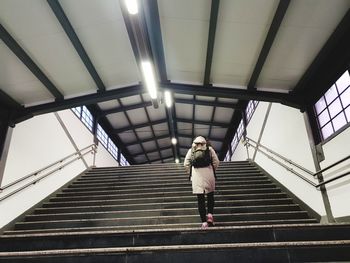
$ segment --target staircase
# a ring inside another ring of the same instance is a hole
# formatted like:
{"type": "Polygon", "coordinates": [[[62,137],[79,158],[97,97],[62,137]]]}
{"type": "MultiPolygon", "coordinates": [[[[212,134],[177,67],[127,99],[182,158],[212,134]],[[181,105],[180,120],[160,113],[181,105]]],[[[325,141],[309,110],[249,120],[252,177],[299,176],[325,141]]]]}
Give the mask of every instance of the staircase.
{"type": "Polygon", "coordinates": [[[215,196],[215,227],[204,231],[199,229],[201,224],[197,209],[196,196],[192,195],[191,185],[182,165],[170,164],[144,165],[113,168],[95,168],[83,174],[29,215],[22,221],[16,223],[14,229],[5,231],[0,238],[0,262],[183,262],[309,262],[350,261],[350,224],[337,224],[321,225],[297,204],[272,181],[269,176],[258,169],[254,164],[247,162],[222,162],[217,173],[218,178],[215,196]]]}

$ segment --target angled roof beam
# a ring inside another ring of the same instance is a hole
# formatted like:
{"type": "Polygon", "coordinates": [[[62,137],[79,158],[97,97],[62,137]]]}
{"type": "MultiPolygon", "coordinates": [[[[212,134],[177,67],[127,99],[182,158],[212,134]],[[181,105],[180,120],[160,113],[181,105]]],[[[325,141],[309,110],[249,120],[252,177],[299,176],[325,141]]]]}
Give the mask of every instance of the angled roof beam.
{"type": "Polygon", "coordinates": [[[161,120],[146,122],[148,123],[143,123],[135,125],[132,127],[129,126],[118,129],[114,129],[113,133],[121,133],[132,130],[133,129],[138,129],[151,126],[151,125],[155,125],[165,123],[167,122],[167,119],[159,119],[161,120]]]}
{"type": "Polygon", "coordinates": [[[6,93],[2,90],[0,88],[0,103],[1,107],[17,110],[23,109],[23,106],[22,106],[16,101],[6,93]]]}
{"type": "Polygon", "coordinates": [[[229,123],[214,122],[206,121],[195,120],[193,121],[192,119],[188,119],[178,118],[177,121],[180,122],[188,123],[192,123],[200,125],[217,126],[225,128],[227,128],[229,127],[229,123]]]}
{"type": "MultiPolygon", "coordinates": [[[[266,38],[260,53],[256,64],[250,79],[247,86],[247,91],[256,91],[256,83],[258,79],[262,69],[273,43],[282,22],[289,6],[290,0],[280,0],[273,19],[271,24],[266,38]]],[[[219,155],[219,159],[223,160],[237,129],[242,118],[242,114],[245,114],[245,108],[246,108],[248,104],[248,100],[247,100],[237,103],[244,109],[243,111],[236,111],[233,115],[231,120],[231,124],[226,134],[225,138],[223,142],[223,146],[219,155]]],[[[287,94],[287,96],[282,99],[282,95],[279,101],[274,99],[268,100],[261,98],[255,97],[251,97],[249,100],[253,100],[273,102],[278,102],[295,108],[302,109],[302,103],[301,97],[289,95],[291,94],[287,94]]],[[[272,97],[276,98],[274,94],[272,97]]]]}
{"type": "MultiPolygon", "coordinates": [[[[157,71],[161,82],[164,83],[168,82],[164,52],[160,22],[157,0],[148,0],[143,6],[145,22],[150,42],[150,47],[152,51],[153,56],[157,71]]],[[[166,112],[168,121],[169,130],[172,138],[176,138],[176,130],[177,132],[176,120],[175,105],[173,105],[172,108],[166,108],[166,112]]],[[[173,150],[174,158],[177,159],[179,152],[178,143],[173,146],[173,150]]]]}
{"type": "Polygon", "coordinates": [[[278,31],[289,6],[290,2],[290,0],[280,0],[279,4],[277,8],[273,19],[271,24],[266,38],[262,48],[259,55],[258,59],[252,74],[248,83],[247,88],[249,90],[256,89],[256,83],[258,79],[264,64],[271,48],[278,31]]]}
{"type": "Polygon", "coordinates": [[[206,61],[204,79],[204,85],[206,86],[210,84],[210,77],[212,62],[214,46],[216,29],[218,15],[220,0],[212,0],[211,6],[211,10],[209,28],[208,40],[207,49],[206,61]]]}
{"type": "Polygon", "coordinates": [[[292,96],[290,94],[264,91],[238,89],[230,88],[214,87],[208,88],[205,86],[198,85],[184,84],[167,83],[162,85],[170,90],[175,93],[182,94],[192,95],[194,94],[202,96],[206,96],[224,98],[229,98],[245,100],[247,101],[252,100],[256,100],[270,102],[275,102],[290,106],[296,108],[301,109],[300,101],[301,101],[300,97],[292,96]]]}
{"type": "Polygon", "coordinates": [[[134,85],[136,86],[132,86],[96,93],[64,100],[63,101],[59,101],[38,105],[25,108],[18,117],[26,116],[30,117],[51,112],[53,112],[83,105],[89,105],[114,99],[137,95],[143,92],[142,86],[138,85],[134,85]]]}
{"type": "MultiPolygon", "coordinates": [[[[171,155],[167,156],[164,156],[166,157],[156,159],[152,159],[151,162],[163,161],[164,160],[169,159],[173,159],[173,156],[171,155]]],[[[140,162],[142,163],[138,163],[141,164],[145,164],[148,162],[140,162]]]]}
{"type": "Polygon", "coordinates": [[[47,0],[48,3],[64,30],[69,38],[75,49],[79,55],[85,66],[88,71],[95,82],[99,91],[105,91],[106,89],[104,84],[97,72],[85,50],[81,43],[72,26],[61,6],[57,0],[47,0]]]}
{"type": "Polygon", "coordinates": [[[40,81],[48,90],[55,98],[57,102],[58,101],[65,99],[63,95],[41,70],[28,55],[14,39],[6,30],[2,25],[1,23],[0,25],[0,37],[7,46],[27,67],[40,81]]]}
{"type": "Polygon", "coordinates": [[[152,141],[157,140],[168,138],[170,139],[170,138],[169,134],[164,134],[166,135],[156,136],[158,137],[153,137],[146,139],[135,141],[128,143],[125,144],[126,147],[129,146],[133,145],[138,144],[144,143],[152,141]]]}
{"type": "Polygon", "coordinates": [[[152,106],[152,102],[143,102],[141,103],[135,104],[122,107],[118,107],[113,109],[102,111],[101,116],[106,116],[111,114],[118,113],[131,110],[142,108],[150,106],[152,106]]]}
{"type": "Polygon", "coordinates": [[[237,104],[214,101],[207,101],[201,100],[195,99],[197,100],[183,99],[175,99],[176,104],[177,103],[186,104],[192,104],[204,106],[220,107],[225,108],[234,109],[238,109],[237,104]]]}

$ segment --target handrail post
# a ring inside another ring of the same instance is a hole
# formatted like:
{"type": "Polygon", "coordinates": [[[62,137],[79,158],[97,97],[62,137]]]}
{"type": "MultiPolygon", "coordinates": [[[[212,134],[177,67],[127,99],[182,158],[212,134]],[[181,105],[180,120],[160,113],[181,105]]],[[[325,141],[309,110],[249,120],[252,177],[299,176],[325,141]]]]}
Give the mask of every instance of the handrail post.
{"type": "MultiPolygon", "coordinates": [[[[309,142],[310,147],[316,171],[320,171],[321,169],[320,162],[323,161],[319,159],[323,157],[321,156],[317,150],[318,150],[316,145],[315,144],[314,138],[310,124],[310,122],[309,117],[307,113],[304,113],[304,118],[305,126],[307,131],[309,142]]],[[[326,187],[325,185],[321,185],[320,188],[321,194],[325,209],[327,222],[325,223],[332,223],[336,222],[331,209],[331,205],[329,199],[326,187]]],[[[319,184],[323,183],[324,179],[322,173],[317,173],[317,177],[319,184]]]]}

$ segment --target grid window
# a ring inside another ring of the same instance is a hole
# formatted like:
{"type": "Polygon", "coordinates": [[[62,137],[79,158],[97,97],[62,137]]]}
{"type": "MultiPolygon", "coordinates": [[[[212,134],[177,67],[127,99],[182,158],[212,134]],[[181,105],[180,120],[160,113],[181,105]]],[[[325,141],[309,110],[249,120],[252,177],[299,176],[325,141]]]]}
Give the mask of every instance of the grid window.
{"type": "Polygon", "coordinates": [[[330,88],[317,102],[314,107],[317,117],[319,128],[321,132],[322,139],[325,140],[350,122],[349,114],[350,102],[350,78],[349,71],[346,71],[330,88]]]}
{"type": "Polygon", "coordinates": [[[81,107],[80,106],[78,107],[72,108],[72,110],[75,114],[77,116],[80,118],[81,114],[81,107]]]}
{"type": "Polygon", "coordinates": [[[99,124],[97,126],[97,134],[96,134],[98,139],[105,148],[107,148],[108,144],[108,142],[109,138],[107,134],[99,124]]]}
{"type": "Polygon", "coordinates": [[[108,144],[108,150],[111,154],[117,161],[118,158],[118,149],[111,139],[109,137],[108,144]]]}
{"type": "Polygon", "coordinates": [[[84,105],[82,108],[81,120],[87,127],[92,133],[93,130],[93,117],[91,113],[89,111],[84,105]]]}
{"type": "Polygon", "coordinates": [[[123,166],[128,166],[129,164],[125,157],[124,157],[122,153],[120,156],[120,165],[123,166]]]}
{"type": "Polygon", "coordinates": [[[252,117],[255,110],[258,104],[258,101],[250,101],[247,106],[246,111],[246,117],[247,123],[249,122],[252,117]]]}

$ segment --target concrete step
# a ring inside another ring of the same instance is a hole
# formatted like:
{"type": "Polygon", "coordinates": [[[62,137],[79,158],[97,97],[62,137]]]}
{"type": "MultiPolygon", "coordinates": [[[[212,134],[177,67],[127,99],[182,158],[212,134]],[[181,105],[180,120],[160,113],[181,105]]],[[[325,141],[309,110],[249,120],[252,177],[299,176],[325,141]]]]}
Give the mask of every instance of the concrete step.
{"type": "MultiPolygon", "coordinates": [[[[30,229],[46,229],[55,228],[78,227],[103,226],[127,226],[131,227],[135,225],[147,225],[170,224],[182,224],[198,222],[200,217],[197,215],[178,215],[166,216],[160,215],[162,216],[142,217],[137,217],[119,218],[115,217],[107,218],[80,219],[60,220],[56,220],[28,222],[19,222],[15,224],[15,229],[21,230],[30,229]]],[[[306,211],[283,211],[279,212],[266,212],[254,213],[220,214],[215,215],[216,225],[218,225],[222,222],[243,221],[266,220],[302,219],[308,219],[309,217],[306,211]]]]}
{"type": "Polygon", "coordinates": [[[328,240],[346,240],[350,235],[350,224],[332,224],[328,225],[310,224],[291,224],[289,225],[261,225],[220,227],[210,228],[206,231],[202,231],[198,228],[160,229],[137,230],[129,231],[125,230],[91,231],[72,232],[72,231],[63,232],[41,233],[8,234],[0,237],[0,251],[26,251],[56,249],[97,248],[103,248],[106,244],[113,244],[113,247],[127,247],[177,245],[208,244],[223,243],[221,244],[257,242],[280,242],[303,241],[322,241],[326,235],[328,240]]]}
{"type": "Polygon", "coordinates": [[[79,262],[83,263],[88,262],[169,262],[170,258],[172,262],[190,262],[194,263],[201,262],[227,262],[228,258],[233,258],[238,262],[257,262],[256,259],[260,262],[310,262],[308,261],[326,262],[339,260],[346,261],[350,260],[350,240],[334,240],[330,241],[277,242],[244,243],[214,244],[178,245],[160,246],[124,247],[118,247],[66,249],[60,249],[37,251],[5,252],[0,252],[0,262],[12,263],[17,262],[62,262],[62,257],[66,263],[79,262]]]}
{"type": "MultiPolygon", "coordinates": [[[[39,208],[35,210],[33,214],[25,216],[28,217],[33,217],[37,215],[69,214],[94,213],[117,212],[124,215],[128,214],[132,214],[141,212],[158,211],[163,210],[164,212],[177,210],[180,214],[185,212],[192,213],[194,210],[196,214],[198,210],[195,203],[191,202],[181,206],[182,203],[178,202],[180,203],[170,205],[162,204],[155,205],[151,206],[152,205],[147,206],[145,205],[129,207],[127,206],[103,206],[81,207],[73,207],[61,208],[39,208]]],[[[300,210],[299,205],[295,204],[267,205],[239,206],[233,206],[229,203],[222,202],[215,207],[215,213],[220,213],[227,209],[234,213],[254,212],[259,212],[286,211],[296,211],[300,210]]]]}
{"type": "MultiPolygon", "coordinates": [[[[113,207],[114,209],[125,210],[149,209],[164,208],[184,208],[197,207],[197,204],[195,200],[192,201],[168,202],[151,203],[129,204],[122,203],[118,204],[108,204],[102,205],[98,203],[96,204],[90,204],[93,202],[73,202],[69,203],[65,202],[48,203],[44,203],[42,208],[38,208],[34,211],[39,211],[48,209],[53,210],[67,209],[71,211],[75,209],[104,209],[104,207],[113,207]]],[[[277,199],[273,198],[271,199],[262,199],[240,200],[215,200],[216,206],[229,206],[233,207],[235,206],[240,207],[259,206],[280,205],[284,205],[293,204],[292,198],[281,198],[277,199]]]]}
{"type": "MultiPolygon", "coordinates": [[[[106,198],[106,199],[115,197],[126,198],[150,198],[154,197],[186,195],[192,195],[192,191],[188,189],[179,189],[171,191],[158,191],[138,193],[139,192],[134,191],[131,193],[121,193],[117,190],[95,190],[80,192],[70,192],[58,193],[55,198],[65,198],[71,200],[79,200],[73,198],[82,198],[92,200],[99,200],[102,198],[106,198]]],[[[233,194],[238,194],[269,193],[277,193],[281,192],[281,188],[273,187],[271,188],[264,188],[256,189],[252,188],[242,189],[221,189],[217,192],[222,195],[233,194]]]]}
{"type": "MultiPolygon", "coordinates": [[[[66,232],[73,232],[96,231],[111,231],[109,230],[124,231],[146,230],[155,229],[167,229],[190,228],[200,228],[201,224],[197,222],[185,223],[177,223],[161,224],[153,225],[153,224],[126,226],[121,225],[115,226],[101,226],[79,227],[55,228],[51,228],[45,229],[41,228],[37,229],[17,229],[5,231],[4,234],[22,234],[45,233],[50,233],[55,232],[59,233],[66,232]]],[[[308,218],[306,219],[280,219],[262,220],[240,221],[216,222],[216,226],[212,229],[228,226],[242,226],[261,225],[296,224],[314,224],[319,222],[316,219],[308,218]]]]}
{"type": "MultiPolygon", "coordinates": [[[[120,195],[109,196],[105,196],[73,197],[54,197],[50,198],[50,202],[83,202],[100,201],[101,203],[108,202],[113,200],[130,204],[152,203],[170,202],[187,201],[196,201],[197,197],[190,193],[182,193],[176,196],[172,196],[165,193],[161,196],[155,197],[149,197],[145,199],[139,196],[132,198],[120,198],[120,195]]],[[[250,194],[234,194],[216,195],[215,200],[239,200],[260,199],[285,198],[288,196],[284,193],[252,193],[250,194]]]]}
{"type": "MultiPolygon", "coordinates": [[[[98,184],[96,185],[71,185],[66,188],[61,190],[61,193],[80,192],[88,192],[94,190],[100,191],[109,190],[117,190],[121,193],[131,193],[135,192],[142,193],[153,192],[157,191],[170,192],[180,190],[188,191],[192,191],[192,187],[189,183],[184,186],[179,186],[168,188],[170,187],[148,188],[132,188],[120,186],[117,184],[98,184]]],[[[216,188],[217,191],[230,189],[234,190],[235,189],[257,189],[270,188],[274,188],[277,186],[271,182],[264,184],[251,184],[245,185],[229,184],[217,185],[216,188]]]]}
{"type": "MultiPolygon", "coordinates": [[[[190,208],[167,208],[157,208],[145,210],[130,210],[122,211],[124,210],[114,211],[97,211],[89,212],[85,211],[81,212],[51,213],[47,212],[46,214],[36,214],[28,215],[24,218],[26,222],[35,221],[45,221],[53,219],[57,220],[74,219],[102,218],[111,218],[134,217],[141,217],[162,216],[185,215],[198,215],[198,210],[195,206],[190,208]]],[[[215,207],[215,215],[226,214],[248,213],[261,212],[274,212],[301,211],[298,205],[293,204],[293,205],[262,206],[240,207],[215,207]]]]}

